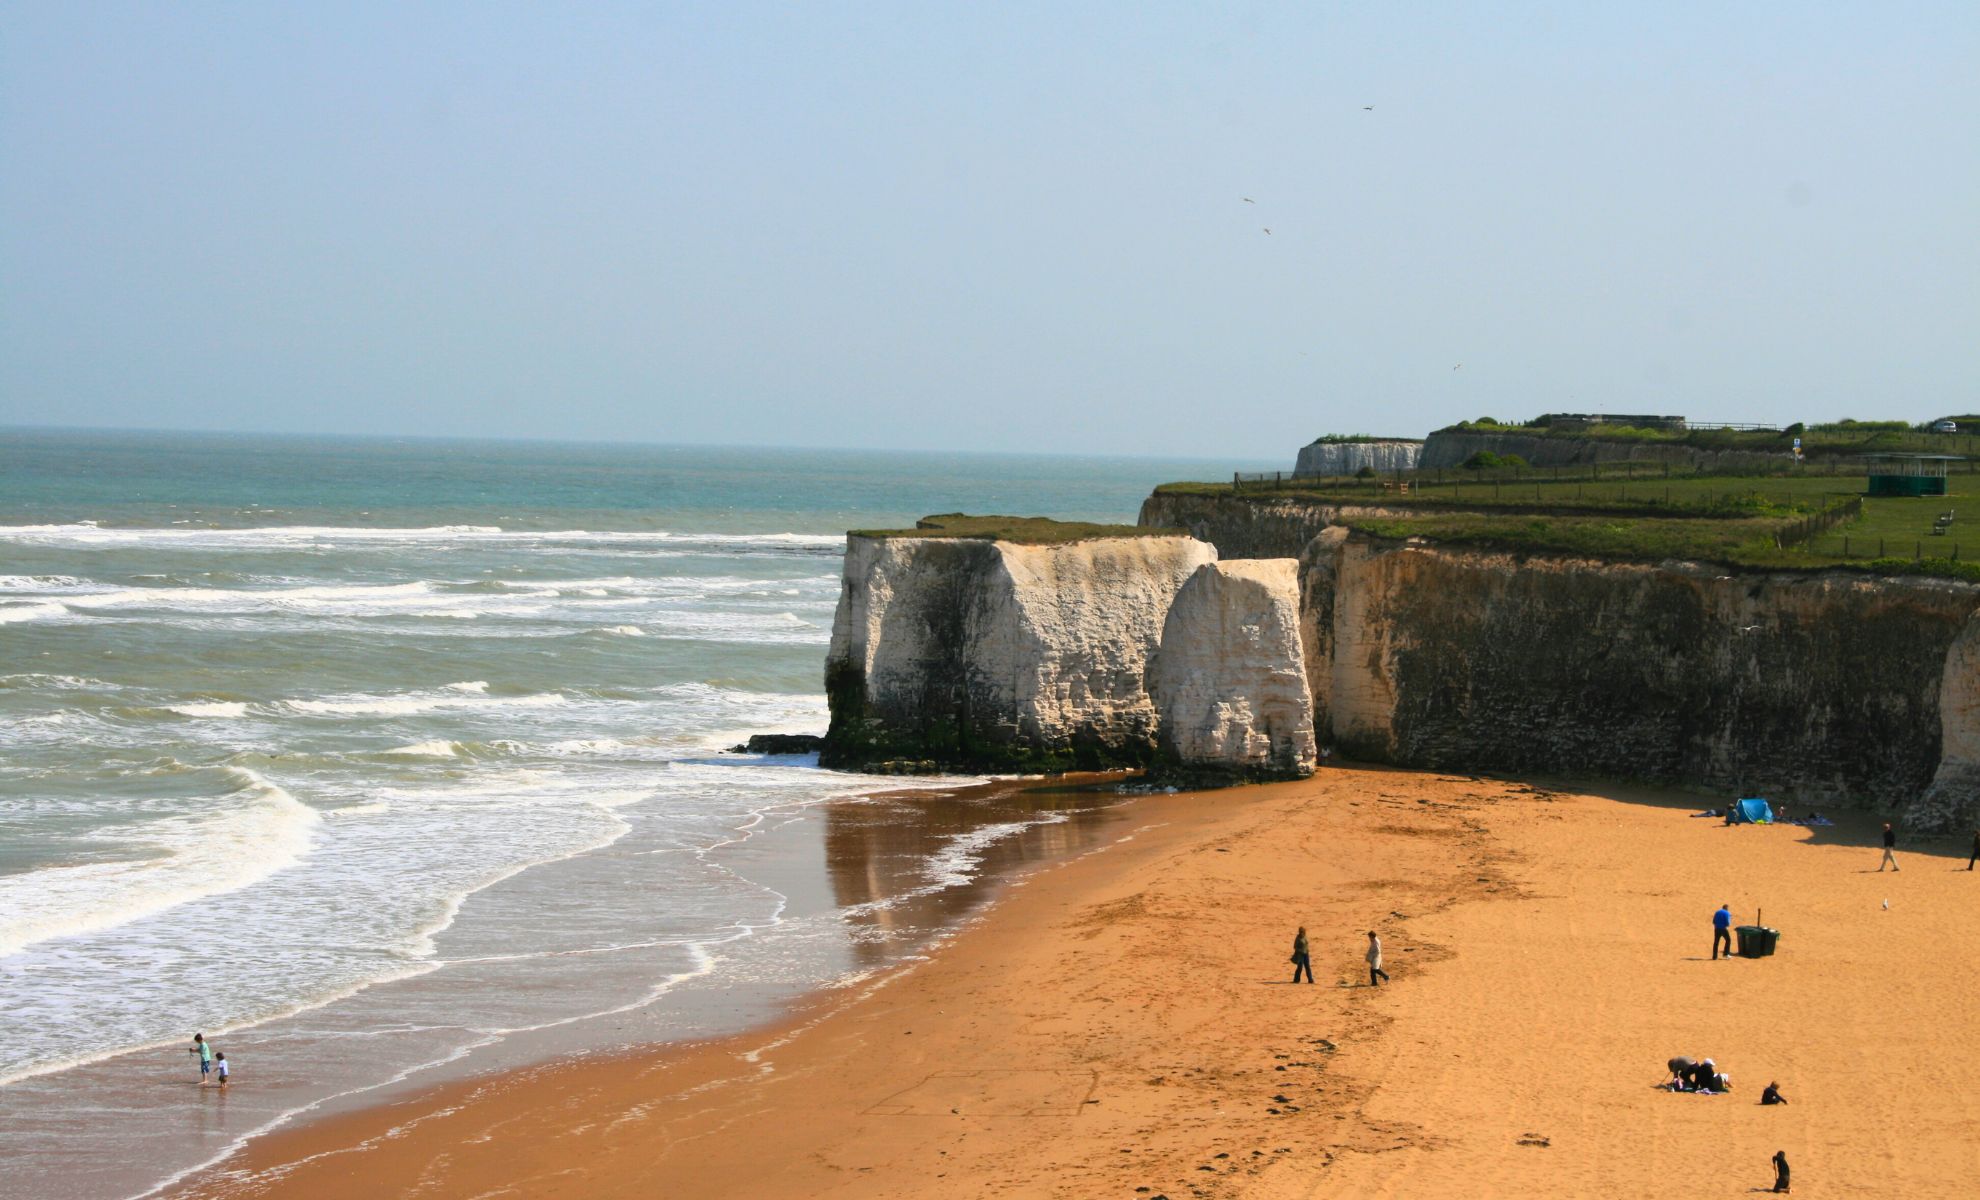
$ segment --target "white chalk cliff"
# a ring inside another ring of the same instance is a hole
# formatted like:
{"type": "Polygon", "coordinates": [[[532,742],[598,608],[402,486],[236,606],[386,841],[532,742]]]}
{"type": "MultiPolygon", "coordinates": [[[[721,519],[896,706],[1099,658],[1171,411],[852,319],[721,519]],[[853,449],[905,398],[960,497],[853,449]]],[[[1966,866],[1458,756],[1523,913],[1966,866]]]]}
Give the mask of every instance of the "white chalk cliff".
{"type": "Polygon", "coordinates": [[[1159,714],[1159,743],[1166,757],[1186,767],[1215,769],[1256,777],[1300,777],[1310,774],[1317,763],[1312,701],[1307,683],[1301,635],[1299,563],[1291,558],[1212,562],[1199,567],[1178,592],[1163,628],[1161,645],[1149,668],[1149,690],[1159,714]]]}
{"type": "Polygon", "coordinates": [[[1173,597],[1193,571],[1216,557],[1211,545],[1183,536],[1106,537],[1035,546],[970,538],[850,536],[826,672],[833,719],[822,760],[828,765],[853,765],[904,758],[993,769],[1114,765],[1145,761],[1154,748],[1156,713],[1143,681],[1173,597]]]}
{"type": "Polygon", "coordinates": [[[1352,475],[1365,467],[1380,471],[1415,469],[1424,443],[1413,441],[1328,442],[1317,441],[1299,449],[1294,474],[1305,476],[1327,476],[1352,475]]]}

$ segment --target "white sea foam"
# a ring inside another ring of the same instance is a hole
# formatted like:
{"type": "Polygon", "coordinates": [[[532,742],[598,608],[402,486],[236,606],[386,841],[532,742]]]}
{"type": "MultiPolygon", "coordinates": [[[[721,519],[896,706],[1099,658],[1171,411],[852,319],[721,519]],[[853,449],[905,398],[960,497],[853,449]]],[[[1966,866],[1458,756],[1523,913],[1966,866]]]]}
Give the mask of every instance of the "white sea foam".
{"type": "Polygon", "coordinates": [[[46,602],[17,603],[11,602],[0,602],[0,624],[21,623],[69,616],[69,610],[63,604],[46,602]]]}
{"type": "Polygon", "coordinates": [[[456,743],[445,740],[428,740],[404,746],[397,747],[381,752],[387,755],[401,757],[447,758],[459,758],[459,751],[456,743]]]}
{"type": "Polygon", "coordinates": [[[245,768],[227,767],[242,786],[217,800],[211,812],[153,820],[129,834],[133,859],[42,868],[0,877],[0,958],[47,939],[109,929],[182,904],[248,887],[299,861],[307,854],[318,815],[279,787],[245,768]]]}
{"type": "Polygon", "coordinates": [[[193,702],[166,706],[166,710],[186,717],[201,718],[233,719],[244,717],[247,713],[247,705],[243,702],[193,702]]]}
{"type": "Polygon", "coordinates": [[[618,625],[602,628],[596,631],[603,634],[628,637],[646,637],[645,631],[637,626],[631,625],[618,625]]]}
{"type": "Polygon", "coordinates": [[[67,575],[0,575],[0,591],[18,590],[40,592],[75,589],[86,586],[85,581],[78,577],[67,575]]]}
{"type": "Polygon", "coordinates": [[[324,699],[294,699],[281,702],[282,706],[293,711],[310,715],[354,716],[407,716],[447,709],[478,708],[535,708],[566,704],[568,699],[560,693],[544,693],[515,696],[488,696],[473,692],[415,694],[391,696],[361,694],[324,699]]]}

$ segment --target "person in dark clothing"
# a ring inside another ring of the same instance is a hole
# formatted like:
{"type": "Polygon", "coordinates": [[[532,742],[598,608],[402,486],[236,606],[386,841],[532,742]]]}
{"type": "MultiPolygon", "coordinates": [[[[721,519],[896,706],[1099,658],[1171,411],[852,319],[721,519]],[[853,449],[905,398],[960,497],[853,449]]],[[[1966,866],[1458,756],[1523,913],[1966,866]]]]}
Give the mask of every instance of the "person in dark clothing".
{"type": "Polygon", "coordinates": [[[1788,1163],[1785,1157],[1784,1151],[1777,1151],[1771,1160],[1776,1172],[1776,1179],[1772,1191],[1776,1193],[1790,1193],[1791,1189],[1789,1184],[1790,1172],[1788,1163]]]}
{"type": "Polygon", "coordinates": [[[1880,874],[1888,865],[1893,871],[1900,870],[1894,858],[1895,834],[1891,824],[1887,822],[1883,826],[1882,836],[1883,854],[1878,870],[1880,874]]]}
{"type": "Polygon", "coordinates": [[[1777,1082],[1770,1082],[1764,1090],[1760,1102],[1763,1105],[1787,1104],[1786,1099],[1779,1091],[1777,1082]]]}
{"type": "Polygon", "coordinates": [[[1967,869],[1970,873],[1974,868],[1975,861],[1980,859],[1980,828],[1976,828],[1974,835],[1972,849],[1967,869]]]}
{"type": "Polygon", "coordinates": [[[1306,930],[1303,926],[1298,929],[1293,946],[1291,960],[1295,967],[1292,983],[1299,983],[1304,972],[1305,981],[1310,984],[1314,982],[1310,964],[1310,958],[1306,930]]]}
{"type": "Polygon", "coordinates": [[[1673,1082],[1679,1089],[1688,1088],[1691,1076],[1698,1064],[1696,1060],[1688,1056],[1678,1056],[1668,1060],[1667,1066],[1673,1082]]]}
{"type": "Polygon", "coordinates": [[[1719,957],[1720,946],[1723,942],[1726,955],[1729,959],[1734,953],[1730,930],[1731,915],[1729,905],[1723,905],[1714,913],[1713,920],[1714,929],[1712,957],[1716,961],[1719,957]]]}

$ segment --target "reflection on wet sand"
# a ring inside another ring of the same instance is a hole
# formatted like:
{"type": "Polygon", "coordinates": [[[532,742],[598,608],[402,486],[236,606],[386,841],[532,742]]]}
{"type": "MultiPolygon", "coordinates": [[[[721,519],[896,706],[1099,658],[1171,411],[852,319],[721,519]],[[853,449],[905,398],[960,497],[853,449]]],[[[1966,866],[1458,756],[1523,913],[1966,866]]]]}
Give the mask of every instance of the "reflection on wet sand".
{"type": "Polygon", "coordinates": [[[1095,845],[1115,818],[1122,797],[1111,789],[1119,776],[1067,776],[1048,782],[999,782],[944,791],[898,792],[833,803],[827,808],[825,838],[827,868],[835,897],[854,935],[851,949],[861,968],[882,965],[900,952],[903,942],[919,941],[981,906],[1001,883],[1024,866],[1066,858],[1095,845]]]}

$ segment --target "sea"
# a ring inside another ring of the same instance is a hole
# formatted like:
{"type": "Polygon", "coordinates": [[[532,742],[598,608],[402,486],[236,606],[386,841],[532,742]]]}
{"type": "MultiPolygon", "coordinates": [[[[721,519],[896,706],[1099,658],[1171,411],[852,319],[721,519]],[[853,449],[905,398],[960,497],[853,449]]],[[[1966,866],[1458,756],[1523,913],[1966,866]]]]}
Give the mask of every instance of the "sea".
{"type": "Polygon", "coordinates": [[[995,870],[1075,850],[1093,835],[1095,801],[1080,793],[976,804],[965,780],[919,780],[926,802],[901,801],[902,782],[819,770],[813,757],[729,753],[751,732],[823,732],[822,676],[846,531],[961,510],[1129,523],[1153,484],[1279,465],[1232,461],[0,429],[0,1072],[0,1193],[48,1198],[149,1196],[221,1165],[229,1151],[275,1128],[467,1074],[730,1031],[773,1017],[796,996],[857,982],[920,951],[986,894],[995,870]],[[235,1081],[225,1093],[198,1086],[195,1030],[229,1053],[235,1081]]]}

